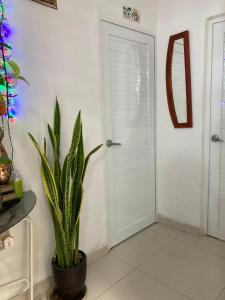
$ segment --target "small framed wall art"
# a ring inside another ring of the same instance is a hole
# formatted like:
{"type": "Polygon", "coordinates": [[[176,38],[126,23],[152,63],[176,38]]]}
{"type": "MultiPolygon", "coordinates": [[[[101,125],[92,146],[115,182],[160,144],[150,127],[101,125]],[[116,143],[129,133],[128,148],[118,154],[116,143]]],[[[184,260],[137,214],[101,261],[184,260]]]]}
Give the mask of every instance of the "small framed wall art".
{"type": "Polygon", "coordinates": [[[44,5],[57,9],[57,0],[31,0],[37,2],[44,5]]]}
{"type": "Polygon", "coordinates": [[[123,16],[124,18],[129,20],[133,22],[138,22],[139,24],[140,20],[140,11],[137,9],[127,6],[123,6],[123,16]]]}

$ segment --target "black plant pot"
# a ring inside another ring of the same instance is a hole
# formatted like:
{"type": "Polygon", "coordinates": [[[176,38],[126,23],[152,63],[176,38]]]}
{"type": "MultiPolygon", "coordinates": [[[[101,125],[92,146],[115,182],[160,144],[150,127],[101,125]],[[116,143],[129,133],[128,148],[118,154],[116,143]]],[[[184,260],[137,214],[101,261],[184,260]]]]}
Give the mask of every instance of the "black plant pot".
{"type": "Polygon", "coordinates": [[[55,287],[56,287],[55,292],[58,295],[63,299],[68,300],[79,300],[83,299],[86,293],[86,288],[85,284],[87,271],[87,258],[85,253],[81,251],[82,259],[80,263],[80,264],[73,268],[69,269],[65,269],[59,268],[52,260],[53,277],[54,275],[55,287]]]}

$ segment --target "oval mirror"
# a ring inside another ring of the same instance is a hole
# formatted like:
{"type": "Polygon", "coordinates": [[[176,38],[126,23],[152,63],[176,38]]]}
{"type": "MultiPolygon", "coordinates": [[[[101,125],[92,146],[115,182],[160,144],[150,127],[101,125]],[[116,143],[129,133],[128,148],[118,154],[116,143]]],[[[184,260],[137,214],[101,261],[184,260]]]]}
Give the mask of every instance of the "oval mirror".
{"type": "Polygon", "coordinates": [[[191,79],[190,56],[189,35],[189,31],[185,31],[175,35],[170,36],[167,54],[166,73],[166,77],[167,95],[169,110],[172,121],[175,128],[188,128],[193,127],[192,112],[192,102],[191,79]]]}

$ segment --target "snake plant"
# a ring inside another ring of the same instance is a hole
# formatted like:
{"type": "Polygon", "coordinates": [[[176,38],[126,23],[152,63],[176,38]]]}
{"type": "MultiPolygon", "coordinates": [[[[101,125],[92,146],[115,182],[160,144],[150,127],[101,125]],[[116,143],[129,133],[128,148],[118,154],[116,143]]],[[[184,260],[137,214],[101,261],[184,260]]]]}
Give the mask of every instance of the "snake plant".
{"type": "Polygon", "coordinates": [[[61,118],[59,104],[56,99],[56,103],[54,117],[54,125],[53,129],[48,123],[48,131],[54,154],[54,160],[51,162],[47,155],[47,150],[46,139],[44,139],[44,146],[42,147],[30,133],[28,133],[41,158],[41,173],[43,184],[47,197],[54,226],[56,244],[54,262],[61,268],[71,268],[79,264],[81,259],[81,255],[79,251],[79,228],[80,214],[83,196],[83,183],[88,164],[90,157],[102,147],[102,144],[93,149],[85,158],[84,150],[81,115],[81,112],[79,112],[75,122],[70,148],[68,153],[64,159],[63,165],[61,167],[60,150],[60,140],[61,118]]]}

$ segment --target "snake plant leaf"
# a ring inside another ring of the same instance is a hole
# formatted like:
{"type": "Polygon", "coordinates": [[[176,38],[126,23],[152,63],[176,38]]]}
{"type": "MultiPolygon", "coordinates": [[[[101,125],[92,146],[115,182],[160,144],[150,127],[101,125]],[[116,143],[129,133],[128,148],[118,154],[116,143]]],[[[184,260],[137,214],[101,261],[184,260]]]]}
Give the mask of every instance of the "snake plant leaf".
{"type": "MultiPolygon", "coordinates": [[[[60,245],[62,246],[65,259],[65,267],[71,267],[71,263],[69,260],[68,251],[66,246],[66,242],[65,233],[63,230],[62,219],[62,215],[60,210],[57,204],[57,201],[54,200],[54,195],[53,191],[54,187],[54,183],[52,184],[54,180],[53,176],[51,174],[49,171],[44,158],[42,158],[42,179],[45,190],[49,201],[52,213],[55,230],[56,235],[58,235],[58,240],[60,241],[60,245]],[[51,181],[52,178],[52,182],[51,181]]],[[[55,194],[57,192],[56,188],[55,190],[55,194]]],[[[40,153],[41,157],[43,156],[40,153]]]]}
{"type": "Polygon", "coordinates": [[[78,150],[77,149],[80,141],[81,133],[81,112],[79,111],[78,115],[75,122],[72,139],[67,161],[67,166],[66,170],[65,181],[64,200],[64,208],[63,212],[64,222],[64,227],[69,237],[69,226],[71,219],[70,215],[71,213],[71,208],[70,187],[70,177],[72,168],[73,160],[78,150]]]}
{"type": "Polygon", "coordinates": [[[82,182],[84,179],[85,175],[88,164],[90,159],[92,155],[102,148],[103,144],[102,144],[98,146],[91,151],[86,158],[85,161],[84,169],[83,173],[82,182]]]}
{"type": "Polygon", "coordinates": [[[71,226],[71,230],[74,230],[74,228],[78,221],[78,216],[79,216],[82,198],[80,193],[80,189],[82,184],[82,178],[84,167],[84,150],[83,139],[82,126],[81,129],[81,135],[78,147],[77,156],[77,166],[76,173],[73,179],[73,183],[71,189],[71,202],[70,200],[72,212],[71,214],[72,218],[71,226]]]}
{"type": "Polygon", "coordinates": [[[58,153],[58,146],[57,139],[53,130],[49,124],[48,125],[48,131],[49,135],[52,145],[54,153],[54,155],[56,155],[57,157],[58,153]]]}
{"type": "Polygon", "coordinates": [[[73,133],[71,145],[70,150],[71,158],[73,158],[77,150],[78,145],[80,140],[81,130],[81,125],[82,127],[81,120],[81,111],[79,111],[78,115],[75,122],[73,133]]]}
{"type": "Polygon", "coordinates": [[[17,79],[20,75],[20,69],[17,63],[13,60],[9,60],[8,62],[7,60],[7,63],[11,68],[13,72],[13,73],[16,77],[17,79]]]}
{"type": "Polygon", "coordinates": [[[63,215],[64,227],[67,237],[69,234],[69,224],[70,220],[69,209],[70,203],[69,205],[70,197],[70,190],[69,192],[70,184],[70,176],[71,164],[72,160],[71,159],[70,154],[68,154],[67,161],[65,168],[65,174],[63,180],[64,187],[63,200],[63,215]]]}
{"type": "Polygon", "coordinates": [[[76,173],[77,169],[77,154],[76,154],[73,159],[71,171],[71,173],[72,179],[73,177],[76,173]]]}
{"type": "Polygon", "coordinates": [[[52,204],[55,209],[58,204],[58,193],[56,185],[52,171],[49,163],[46,157],[42,151],[39,145],[35,139],[32,135],[33,134],[28,133],[28,134],[37,150],[40,156],[42,162],[43,170],[44,176],[45,174],[46,186],[47,190],[46,191],[48,198],[52,200],[52,204]]]}
{"type": "Polygon", "coordinates": [[[47,154],[47,147],[46,138],[44,138],[44,151],[45,157],[47,154]]]}
{"type": "MultiPolygon", "coordinates": [[[[70,264],[68,256],[68,252],[66,244],[65,232],[64,232],[62,224],[62,218],[61,211],[56,209],[53,204],[52,200],[49,194],[48,199],[50,209],[52,216],[55,233],[57,247],[57,251],[61,251],[57,253],[57,257],[59,254],[60,263],[62,267],[70,267],[70,264]],[[64,261],[62,261],[62,256],[64,257],[64,261]]],[[[45,190],[48,190],[47,184],[48,186],[46,175],[45,177],[44,167],[42,163],[41,173],[42,177],[42,179],[45,190]]]]}
{"type": "Polygon", "coordinates": [[[61,210],[62,208],[62,198],[60,186],[61,172],[60,164],[59,159],[59,143],[57,138],[53,130],[49,124],[48,125],[48,129],[49,135],[52,145],[54,153],[53,172],[54,177],[55,179],[58,192],[59,202],[59,206],[61,210]]]}
{"type": "Polygon", "coordinates": [[[80,222],[78,221],[77,225],[75,227],[75,263],[77,266],[80,262],[81,256],[80,258],[79,251],[79,236],[80,222]]]}
{"type": "Polygon", "coordinates": [[[67,166],[68,160],[68,155],[67,155],[64,161],[62,170],[60,183],[61,185],[61,192],[64,196],[65,189],[66,173],[67,166]]]}
{"type": "Polygon", "coordinates": [[[61,122],[61,118],[59,105],[58,100],[56,97],[56,102],[54,116],[54,131],[55,135],[58,140],[59,145],[60,143],[60,138],[61,122]]]}

